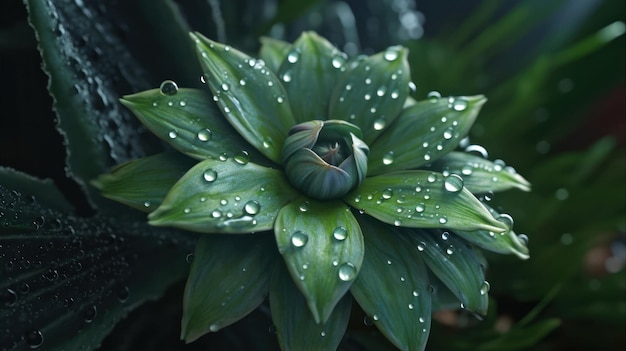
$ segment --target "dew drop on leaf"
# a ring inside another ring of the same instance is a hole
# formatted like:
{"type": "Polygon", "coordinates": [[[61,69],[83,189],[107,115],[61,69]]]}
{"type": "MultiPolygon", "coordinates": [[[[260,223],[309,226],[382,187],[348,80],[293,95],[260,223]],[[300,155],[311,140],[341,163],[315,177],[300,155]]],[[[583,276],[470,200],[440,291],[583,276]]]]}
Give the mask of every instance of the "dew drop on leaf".
{"type": "Polygon", "coordinates": [[[260,204],[256,201],[254,200],[253,200],[246,202],[246,204],[244,206],[244,212],[249,215],[254,215],[258,214],[261,208],[260,204]]]}
{"type": "Polygon", "coordinates": [[[38,330],[33,330],[31,331],[26,333],[25,337],[25,341],[27,345],[28,345],[30,349],[36,349],[40,347],[43,343],[44,342],[44,338],[42,332],[38,330]]]}
{"type": "Polygon", "coordinates": [[[383,116],[380,117],[375,119],[373,126],[375,130],[379,131],[385,128],[386,126],[386,118],[383,116]]]}
{"type": "Polygon", "coordinates": [[[178,134],[177,131],[173,130],[168,133],[168,137],[171,139],[173,139],[177,138],[178,134]]]}
{"type": "Polygon", "coordinates": [[[343,226],[339,226],[333,230],[333,236],[335,240],[341,241],[345,240],[347,237],[347,229],[343,226]]]}
{"type": "Polygon", "coordinates": [[[337,69],[342,68],[345,63],[345,59],[343,56],[339,55],[334,55],[331,61],[332,66],[337,69]]]}
{"type": "Polygon", "coordinates": [[[435,91],[432,91],[427,94],[427,98],[431,103],[435,103],[436,102],[441,98],[441,94],[439,92],[435,91]]]}
{"type": "Polygon", "coordinates": [[[97,315],[97,309],[95,305],[91,305],[93,306],[88,307],[83,314],[84,321],[87,323],[91,323],[96,317],[97,315]]]}
{"type": "Polygon", "coordinates": [[[300,204],[299,208],[300,212],[307,212],[309,209],[310,205],[308,201],[304,201],[304,202],[300,204]]]}
{"type": "Polygon", "coordinates": [[[463,180],[459,175],[455,174],[451,174],[445,178],[444,182],[444,186],[445,190],[452,193],[456,193],[460,192],[463,188],[464,184],[463,180]]]}
{"type": "Polygon", "coordinates": [[[383,57],[384,59],[391,62],[396,60],[399,56],[399,54],[397,48],[389,48],[384,52],[383,57]]]}
{"type": "Polygon", "coordinates": [[[425,208],[425,204],[424,203],[420,203],[416,206],[415,211],[418,213],[420,213],[424,212],[425,208]]]}
{"type": "Polygon", "coordinates": [[[355,266],[351,263],[348,262],[343,264],[339,267],[338,274],[340,280],[345,281],[350,281],[356,278],[357,274],[357,270],[355,266]]]}
{"type": "Polygon", "coordinates": [[[207,169],[203,174],[203,179],[207,182],[212,182],[216,180],[217,176],[217,172],[212,169],[207,169]]]}
{"type": "Polygon", "coordinates": [[[247,151],[243,150],[234,156],[234,158],[235,162],[241,165],[246,165],[249,161],[249,154],[247,151]]]}
{"type": "Polygon", "coordinates": [[[456,98],[458,99],[454,99],[454,100],[451,104],[452,109],[456,111],[463,111],[468,107],[468,103],[467,100],[460,98],[456,98]]]}
{"type": "Polygon", "coordinates": [[[300,248],[306,245],[308,241],[308,235],[305,233],[301,231],[295,231],[291,236],[291,244],[295,247],[300,248]]]}
{"type": "Polygon", "coordinates": [[[282,75],[282,80],[287,83],[291,82],[292,78],[292,74],[289,70],[282,75]]]}
{"type": "Polygon", "coordinates": [[[393,190],[390,188],[386,188],[382,193],[382,198],[386,200],[391,198],[393,195],[393,190]]]}
{"type": "Polygon", "coordinates": [[[427,181],[430,183],[434,183],[437,179],[437,176],[435,174],[431,174],[427,177],[427,181]]]}
{"type": "Polygon", "coordinates": [[[295,51],[292,51],[288,53],[287,57],[287,61],[292,64],[297,62],[299,60],[299,56],[300,56],[299,52],[295,51]]]}
{"type": "Polygon", "coordinates": [[[487,294],[489,292],[490,288],[490,284],[486,281],[484,281],[480,288],[480,294],[483,295],[487,294]]]}
{"type": "Polygon", "coordinates": [[[160,92],[162,95],[171,96],[175,95],[178,93],[178,89],[179,89],[177,85],[174,81],[170,80],[166,80],[161,83],[160,88],[160,92]]]}
{"type": "Polygon", "coordinates": [[[197,139],[203,142],[207,142],[207,141],[211,140],[212,136],[212,131],[208,129],[204,128],[205,129],[202,129],[197,132],[197,139]]]}
{"type": "Polygon", "coordinates": [[[447,219],[446,217],[443,217],[439,218],[439,223],[441,224],[445,224],[447,223],[447,219]]]}
{"type": "Polygon", "coordinates": [[[385,153],[382,160],[384,165],[391,165],[394,161],[394,152],[392,151],[388,151],[390,152],[385,153]]]}

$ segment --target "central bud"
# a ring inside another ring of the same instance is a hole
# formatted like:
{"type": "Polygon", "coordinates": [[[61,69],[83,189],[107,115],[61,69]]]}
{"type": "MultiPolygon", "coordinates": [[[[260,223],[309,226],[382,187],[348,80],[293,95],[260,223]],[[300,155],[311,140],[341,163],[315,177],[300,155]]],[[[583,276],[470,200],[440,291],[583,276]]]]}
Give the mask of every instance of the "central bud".
{"type": "Polygon", "coordinates": [[[340,120],[313,120],[296,125],[292,127],[282,149],[282,160],[287,178],[292,185],[307,195],[313,198],[323,200],[339,198],[358,186],[366,176],[367,170],[367,157],[370,149],[361,139],[361,131],[356,125],[340,120]]]}

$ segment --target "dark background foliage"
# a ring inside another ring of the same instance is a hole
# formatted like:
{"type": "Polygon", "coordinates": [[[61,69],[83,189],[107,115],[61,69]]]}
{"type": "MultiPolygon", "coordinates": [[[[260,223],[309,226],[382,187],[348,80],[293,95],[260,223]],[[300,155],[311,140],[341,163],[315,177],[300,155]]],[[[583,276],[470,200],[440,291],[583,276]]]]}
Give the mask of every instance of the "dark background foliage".
{"type": "MultiPolygon", "coordinates": [[[[186,346],[178,340],[185,257],[191,250],[194,240],[179,232],[158,231],[136,223],[141,218],[99,198],[85,182],[116,163],[154,152],[162,147],[117,102],[118,96],[157,86],[165,79],[174,79],[182,86],[199,86],[199,70],[189,45],[180,37],[190,28],[254,54],[261,34],[292,40],[303,30],[316,30],[350,54],[375,52],[398,42],[408,47],[419,100],[433,89],[446,95],[483,93],[490,99],[471,134],[472,142],[486,146],[492,159],[502,158],[532,182],[534,192],[497,194],[490,203],[513,215],[516,229],[530,236],[531,259],[525,263],[511,257],[489,257],[492,300],[489,315],[480,324],[474,317],[458,312],[437,313],[428,349],[439,350],[624,350],[626,315],[624,264],[625,256],[625,77],[624,2],[611,0],[557,1],[423,1],[401,0],[300,1],[296,0],[230,1],[26,1],[45,5],[40,15],[51,18],[42,41],[65,48],[58,63],[65,72],[51,87],[61,119],[55,114],[33,29],[28,25],[26,8],[20,0],[4,0],[0,6],[0,165],[53,181],[45,184],[5,171],[0,179],[0,224],[12,222],[11,230],[0,229],[0,347],[37,344],[38,332],[44,332],[43,349],[56,342],[70,349],[101,344],[103,349],[120,350],[200,349],[221,350],[277,349],[266,305],[233,326],[186,346]],[[17,272],[41,271],[49,282],[15,276],[17,272]],[[71,284],[79,263],[89,284],[71,284]],[[90,116],[85,123],[71,124],[83,117],[66,117],[69,110],[90,116]],[[60,328],[49,321],[69,321],[60,328]],[[139,306],[142,301],[159,296],[163,297],[139,306]],[[133,309],[118,325],[112,323],[133,309]],[[62,201],[52,184],[68,199],[62,201]]],[[[374,327],[363,324],[364,313],[355,310],[342,350],[387,350],[390,346],[374,327]]]]}

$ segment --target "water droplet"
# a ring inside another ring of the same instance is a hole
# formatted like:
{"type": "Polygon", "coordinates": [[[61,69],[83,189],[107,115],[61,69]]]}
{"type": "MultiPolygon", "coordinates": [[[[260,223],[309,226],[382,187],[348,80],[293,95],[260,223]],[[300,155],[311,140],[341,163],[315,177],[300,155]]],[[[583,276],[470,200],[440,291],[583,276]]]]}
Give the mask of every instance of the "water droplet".
{"type": "Polygon", "coordinates": [[[415,93],[417,89],[416,84],[413,82],[409,82],[408,84],[409,88],[412,93],[415,93]]]}
{"type": "Polygon", "coordinates": [[[254,215],[258,214],[261,208],[260,204],[256,201],[254,200],[253,200],[246,202],[246,204],[244,206],[244,212],[250,215],[254,215]]]}
{"type": "Polygon", "coordinates": [[[302,212],[306,212],[308,211],[310,207],[310,203],[307,201],[305,201],[299,205],[299,210],[302,212]]]}
{"type": "Polygon", "coordinates": [[[395,221],[394,219],[393,225],[397,227],[401,226],[402,225],[402,221],[400,219],[396,219],[395,221]]]}
{"type": "Polygon", "coordinates": [[[444,241],[449,239],[449,233],[447,232],[443,232],[441,235],[442,240],[444,240],[444,241]]]}
{"type": "Polygon", "coordinates": [[[461,191],[463,189],[464,185],[463,179],[458,175],[456,174],[451,174],[445,178],[444,183],[444,187],[446,191],[453,193],[457,193],[461,191]]]}
{"type": "Polygon", "coordinates": [[[382,87],[378,88],[376,92],[376,95],[380,97],[384,96],[386,91],[386,89],[383,85],[382,87]]]}
{"type": "Polygon", "coordinates": [[[337,241],[342,241],[346,239],[348,233],[346,227],[342,226],[339,226],[333,230],[333,235],[334,239],[339,240],[337,241]]]}
{"type": "Polygon", "coordinates": [[[396,47],[389,47],[383,54],[383,58],[386,60],[391,62],[396,60],[399,56],[398,48],[396,47]]]}
{"type": "Polygon", "coordinates": [[[443,134],[444,139],[449,140],[454,136],[453,132],[454,132],[453,128],[449,128],[445,130],[443,134]]]}
{"type": "Polygon", "coordinates": [[[390,151],[384,154],[382,161],[384,165],[391,165],[394,161],[394,152],[392,151],[390,151]]]}
{"type": "Polygon", "coordinates": [[[127,286],[122,286],[124,287],[119,288],[117,292],[117,295],[118,299],[121,303],[125,303],[128,300],[129,296],[129,290],[127,286]]]}
{"type": "Polygon", "coordinates": [[[424,323],[425,321],[426,320],[422,317],[419,317],[418,321],[421,323],[424,323]]]}
{"type": "Polygon", "coordinates": [[[205,128],[200,130],[197,133],[197,137],[200,141],[205,142],[211,140],[212,136],[212,131],[208,129],[205,128]]]}
{"type": "Polygon", "coordinates": [[[246,165],[249,161],[249,154],[247,151],[243,150],[234,156],[234,158],[235,162],[241,165],[246,165]]]}
{"type": "Polygon", "coordinates": [[[343,264],[339,267],[338,274],[340,280],[345,281],[350,281],[356,278],[357,274],[357,270],[355,266],[351,263],[348,262],[343,264]]]}
{"type": "Polygon", "coordinates": [[[177,131],[173,130],[168,133],[168,137],[171,139],[173,139],[177,138],[177,135],[178,137],[177,131]]]}
{"type": "Polygon", "coordinates": [[[425,208],[425,204],[424,203],[420,203],[416,206],[415,211],[419,213],[420,213],[424,212],[425,208]]]}
{"type": "Polygon", "coordinates": [[[441,224],[445,224],[447,223],[447,219],[446,217],[443,217],[439,218],[439,223],[441,224]]]}
{"type": "Polygon", "coordinates": [[[88,307],[83,314],[84,320],[86,323],[90,323],[96,318],[97,314],[97,309],[95,305],[91,305],[93,306],[88,307]]]}
{"type": "Polygon", "coordinates": [[[393,195],[393,190],[390,188],[386,188],[382,193],[382,198],[386,200],[390,199],[393,195]]]}
{"type": "Polygon", "coordinates": [[[453,248],[451,245],[450,247],[446,249],[446,252],[448,255],[452,255],[453,253],[453,248]]]}
{"type": "Polygon", "coordinates": [[[480,288],[480,293],[481,295],[485,295],[489,292],[490,288],[490,284],[486,281],[484,281],[480,288]]]}
{"type": "Polygon", "coordinates": [[[289,70],[282,75],[282,80],[287,83],[291,82],[292,78],[292,74],[289,70]]]}
{"type": "Polygon", "coordinates": [[[421,242],[417,245],[418,252],[419,251],[421,252],[425,250],[425,245],[426,247],[425,243],[421,242]]]}
{"type": "Polygon", "coordinates": [[[441,98],[441,94],[439,92],[435,91],[432,91],[427,94],[427,98],[431,103],[435,103],[436,102],[441,98]]]}
{"type": "Polygon", "coordinates": [[[220,329],[219,325],[218,325],[214,323],[209,326],[209,330],[212,332],[216,332],[220,329]]]}
{"type": "Polygon", "coordinates": [[[36,349],[40,347],[43,343],[44,339],[42,332],[38,330],[33,330],[31,331],[26,333],[24,340],[31,350],[32,349],[36,349]]]}
{"type": "Polygon", "coordinates": [[[483,146],[479,145],[472,144],[472,145],[467,146],[464,151],[468,153],[476,153],[480,156],[484,158],[488,158],[488,153],[486,149],[483,146]]]}
{"type": "Polygon", "coordinates": [[[324,331],[323,330],[320,334],[321,337],[325,337],[326,336],[326,332],[324,331]]]}
{"type": "Polygon", "coordinates": [[[432,173],[427,177],[427,181],[430,183],[434,183],[437,179],[437,178],[436,174],[432,173]]]}
{"type": "Polygon", "coordinates": [[[303,232],[299,231],[295,231],[291,236],[291,244],[295,247],[299,248],[304,246],[307,244],[308,240],[308,235],[303,232]]]}
{"type": "Polygon", "coordinates": [[[371,317],[367,316],[365,316],[363,320],[364,325],[368,326],[372,326],[374,321],[373,320],[371,317]]]}
{"type": "Polygon", "coordinates": [[[386,119],[384,116],[378,117],[380,118],[375,119],[373,126],[375,130],[379,131],[385,128],[386,126],[386,119]]]}
{"type": "Polygon", "coordinates": [[[17,301],[18,295],[17,297],[17,293],[13,290],[9,288],[5,289],[1,295],[0,293],[0,303],[4,306],[10,306],[14,305],[17,301]]]}
{"type": "Polygon", "coordinates": [[[467,100],[460,98],[456,98],[458,99],[454,99],[454,102],[452,102],[452,108],[456,111],[463,111],[468,107],[468,103],[467,100]]]}
{"type": "Polygon", "coordinates": [[[508,214],[504,213],[503,214],[499,214],[496,218],[497,220],[506,225],[509,230],[510,230],[513,228],[514,222],[513,218],[508,214]]]}
{"type": "Polygon", "coordinates": [[[203,174],[203,179],[207,182],[212,182],[216,180],[217,176],[217,172],[212,169],[207,169],[203,174]]]}
{"type": "Polygon", "coordinates": [[[414,297],[418,297],[419,295],[419,291],[415,290],[412,292],[412,294],[414,297]]]}
{"type": "Polygon", "coordinates": [[[218,218],[222,217],[222,213],[221,211],[216,209],[217,210],[212,211],[211,213],[211,217],[214,218],[218,218]]]}
{"type": "Polygon", "coordinates": [[[170,80],[166,80],[161,83],[160,88],[160,92],[162,95],[171,96],[176,95],[179,89],[177,85],[174,81],[170,80]]]}
{"type": "Polygon", "coordinates": [[[292,64],[297,62],[299,60],[300,54],[299,52],[294,50],[294,51],[289,52],[287,56],[287,61],[292,64]]]}
{"type": "Polygon", "coordinates": [[[408,303],[408,308],[409,310],[413,310],[414,309],[414,305],[410,303],[409,305],[408,303]]]}
{"type": "Polygon", "coordinates": [[[396,90],[394,90],[391,94],[391,98],[395,100],[396,99],[399,97],[399,92],[396,90]]]}
{"type": "Polygon", "coordinates": [[[345,63],[345,59],[343,56],[339,55],[336,55],[332,58],[331,62],[332,66],[337,69],[342,68],[345,63]]]}
{"type": "Polygon", "coordinates": [[[267,149],[273,146],[273,142],[271,138],[270,137],[265,137],[262,143],[262,146],[267,149]]]}
{"type": "Polygon", "coordinates": [[[366,78],[365,80],[365,84],[368,85],[370,85],[372,82],[371,78],[366,78]]]}
{"type": "Polygon", "coordinates": [[[226,92],[227,91],[231,88],[230,87],[227,83],[222,83],[221,86],[222,90],[226,92]]]}
{"type": "Polygon", "coordinates": [[[277,99],[276,99],[279,104],[282,104],[284,102],[284,98],[280,96],[278,96],[277,99]]]}

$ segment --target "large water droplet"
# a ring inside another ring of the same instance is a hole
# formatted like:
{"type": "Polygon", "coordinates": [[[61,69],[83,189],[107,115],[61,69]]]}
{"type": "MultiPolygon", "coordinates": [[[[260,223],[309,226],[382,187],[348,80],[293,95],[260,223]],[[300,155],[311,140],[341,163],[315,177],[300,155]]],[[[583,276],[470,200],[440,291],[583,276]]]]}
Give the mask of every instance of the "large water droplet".
{"type": "Polygon", "coordinates": [[[200,130],[197,133],[197,137],[200,141],[205,142],[211,140],[212,136],[212,131],[208,129],[205,128],[200,130]]]}
{"type": "Polygon", "coordinates": [[[419,213],[420,213],[424,212],[425,208],[425,204],[421,203],[420,203],[416,206],[415,211],[419,213]]]}
{"type": "Polygon", "coordinates": [[[463,180],[459,175],[455,174],[451,174],[445,178],[444,182],[444,186],[445,190],[452,193],[456,193],[460,192],[463,188],[464,184],[463,180]]]}
{"type": "Polygon", "coordinates": [[[308,211],[310,207],[310,203],[307,201],[305,201],[299,205],[299,210],[302,212],[306,212],[308,211]]]}
{"type": "Polygon", "coordinates": [[[338,274],[340,280],[345,281],[350,281],[356,278],[357,274],[357,270],[355,266],[351,263],[348,262],[343,264],[339,267],[338,274]]]}
{"type": "Polygon", "coordinates": [[[394,152],[392,151],[390,151],[384,154],[382,161],[384,165],[391,165],[394,161],[394,152]]]}
{"type": "Polygon", "coordinates": [[[292,78],[292,74],[289,70],[282,75],[282,80],[287,83],[291,82],[292,78]]]}
{"type": "Polygon", "coordinates": [[[486,149],[483,146],[479,145],[473,144],[468,146],[467,146],[464,151],[468,153],[476,153],[480,155],[480,156],[484,158],[488,158],[488,153],[486,149]]]}
{"type": "Polygon", "coordinates": [[[467,100],[460,98],[456,98],[452,104],[452,108],[456,111],[463,111],[468,107],[468,103],[467,100]]]}
{"type": "Polygon", "coordinates": [[[216,180],[217,176],[217,172],[212,169],[207,169],[203,174],[203,179],[207,182],[212,182],[216,180]]]}
{"type": "Polygon", "coordinates": [[[294,50],[294,51],[289,52],[287,56],[287,61],[292,64],[297,62],[299,60],[300,54],[299,52],[294,50]]]}
{"type": "Polygon", "coordinates": [[[168,134],[168,136],[170,139],[174,139],[178,137],[178,135],[177,131],[173,130],[171,130],[168,134]]]}
{"type": "Polygon", "coordinates": [[[93,306],[88,307],[83,314],[84,320],[86,323],[90,323],[96,318],[97,314],[97,309],[95,305],[91,305],[93,306]]]}
{"type": "Polygon", "coordinates": [[[333,230],[333,236],[335,240],[341,241],[345,240],[347,237],[347,229],[343,226],[339,226],[333,230]]]}
{"type": "Polygon", "coordinates": [[[345,59],[343,56],[339,55],[336,55],[332,58],[331,62],[332,66],[337,69],[342,68],[345,63],[345,59]]]}
{"type": "Polygon", "coordinates": [[[468,176],[472,174],[473,172],[473,167],[469,165],[464,165],[461,170],[461,173],[464,175],[468,176]]]}
{"type": "Polygon", "coordinates": [[[443,217],[439,218],[439,223],[442,224],[446,224],[448,220],[447,219],[446,217],[443,217]]]}
{"type": "Polygon", "coordinates": [[[234,158],[235,162],[241,165],[246,165],[249,161],[249,154],[247,151],[243,150],[234,156],[234,158]]]}
{"type": "Polygon", "coordinates": [[[433,173],[429,175],[428,174],[427,181],[430,183],[434,183],[437,179],[437,178],[436,174],[433,173]]]}
{"type": "Polygon", "coordinates": [[[166,80],[161,83],[160,88],[160,92],[162,95],[171,96],[176,95],[179,89],[177,85],[174,81],[170,80],[166,80]]]}
{"type": "Polygon", "coordinates": [[[513,228],[514,222],[513,218],[508,214],[504,213],[503,214],[499,214],[496,218],[500,222],[505,224],[510,231],[513,228]]]}
{"type": "Polygon", "coordinates": [[[42,332],[38,330],[33,330],[31,331],[26,333],[24,340],[31,350],[32,349],[36,349],[40,347],[43,343],[44,342],[44,338],[42,332]]]}
{"type": "Polygon", "coordinates": [[[427,94],[427,98],[431,103],[435,103],[436,102],[441,98],[441,94],[439,92],[435,91],[432,91],[427,94]]]}
{"type": "Polygon", "coordinates": [[[258,214],[261,208],[260,204],[256,201],[254,200],[250,200],[252,201],[248,201],[244,206],[244,212],[250,215],[254,215],[258,214]]]}
{"type": "Polygon", "coordinates": [[[449,140],[454,136],[454,132],[453,128],[449,128],[445,130],[443,134],[444,139],[449,140]]]}
{"type": "Polygon", "coordinates": [[[306,245],[309,239],[307,234],[301,231],[295,231],[291,236],[291,244],[295,247],[300,248],[306,245]]]}
{"type": "Polygon", "coordinates": [[[480,288],[480,294],[483,295],[487,294],[489,292],[490,288],[490,284],[486,281],[484,281],[480,288]]]}
{"type": "Polygon", "coordinates": [[[391,62],[396,60],[399,56],[398,48],[396,47],[389,47],[383,54],[383,58],[386,60],[391,62]]]}
{"type": "Polygon", "coordinates": [[[390,188],[386,188],[382,193],[382,198],[386,200],[391,198],[392,196],[393,198],[393,190],[390,188]]]}
{"type": "Polygon", "coordinates": [[[379,131],[385,128],[386,126],[386,118],[383,116],[380,117],[375,119],[373,126],[375,130],[379,131]]]}

